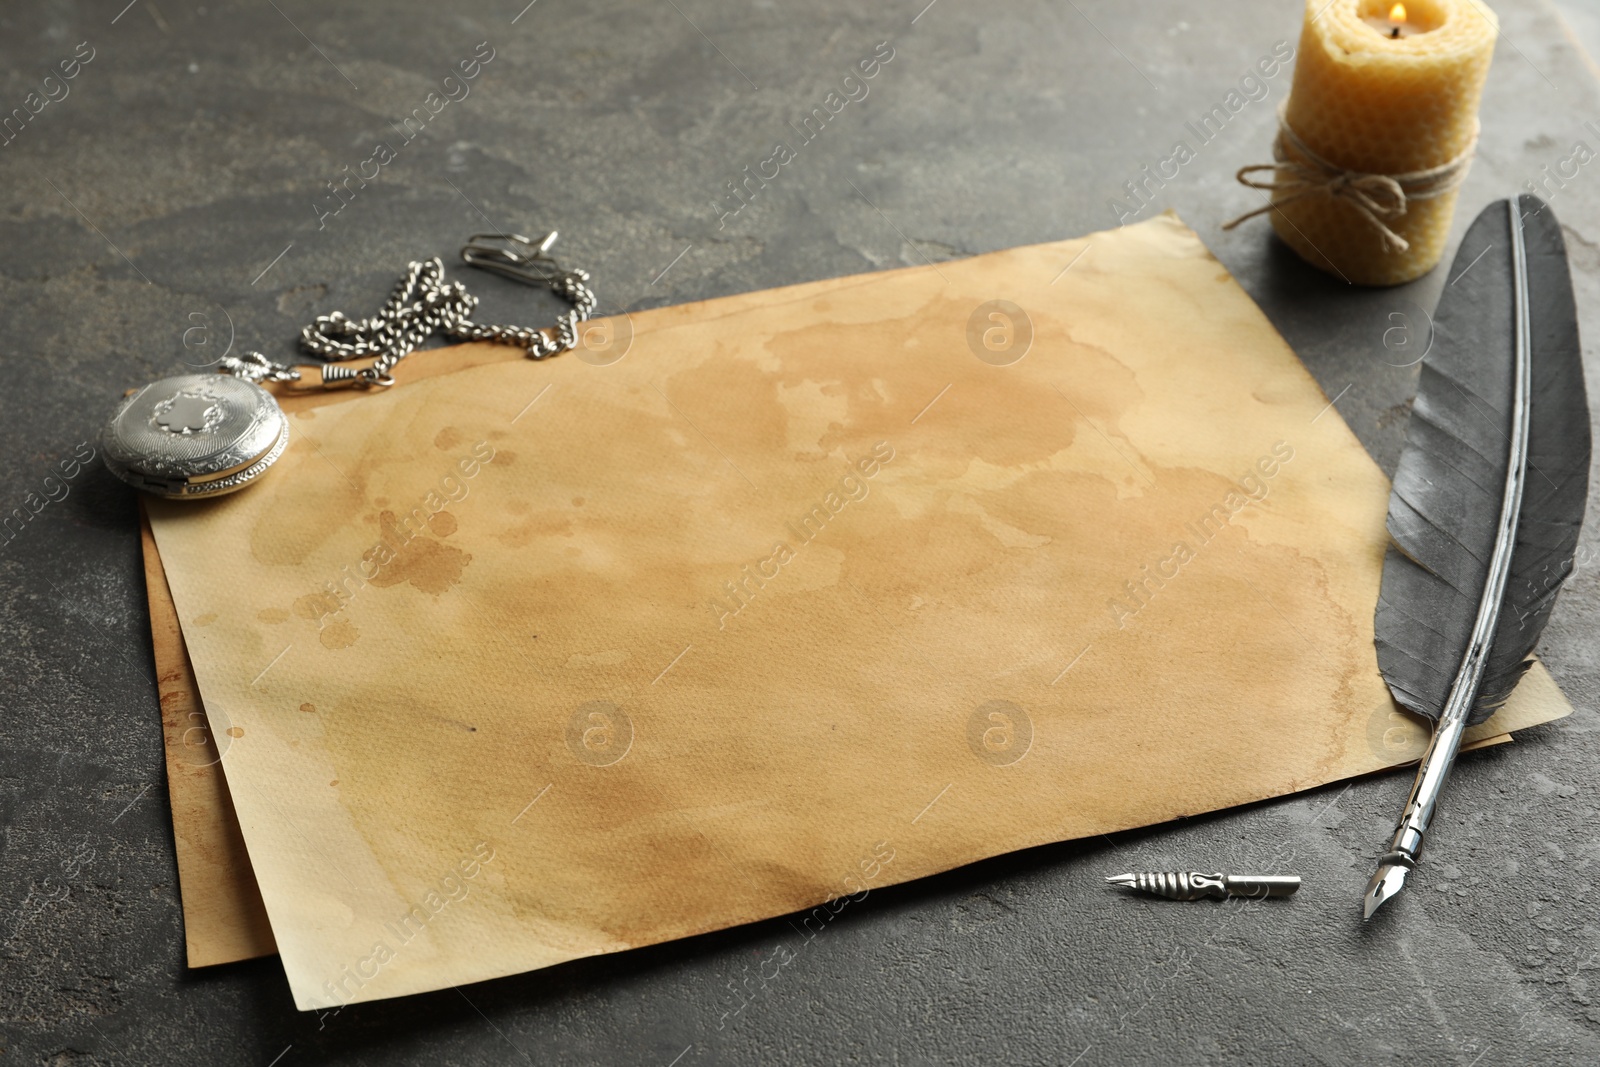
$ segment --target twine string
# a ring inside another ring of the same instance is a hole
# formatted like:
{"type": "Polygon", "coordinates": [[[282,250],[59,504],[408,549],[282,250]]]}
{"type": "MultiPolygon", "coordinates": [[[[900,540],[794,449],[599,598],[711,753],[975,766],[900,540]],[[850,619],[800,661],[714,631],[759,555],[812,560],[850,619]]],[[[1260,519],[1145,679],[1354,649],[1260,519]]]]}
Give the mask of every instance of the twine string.
{"type": "Polygon", "coordinates": [[[1311,150],[1286,121],[1286,100],[1277,111],[1279,131],[1273,147],[1274,163],[1245,166],[1236,173],[1238,183],[1272,194],[1270,203],[1226,222],[1222,228],[1227,231],[1250,219],[1313,195],[1346,201],[1378,232],[1386,252],[1404,253],[1411,245],[1390,226],[1388,221],[1405,215],[1410,201],[1434,199],[1457,189],[1465,179],[1479,138],[1477,128],[1464,152],[1444,164],[1424,170],[1391,175],[1358,171],[1337,166],[1311,150]],[[1262,171],[1272,171],[1275,177],[1264,181],[1248,176],[1262,171]]]}

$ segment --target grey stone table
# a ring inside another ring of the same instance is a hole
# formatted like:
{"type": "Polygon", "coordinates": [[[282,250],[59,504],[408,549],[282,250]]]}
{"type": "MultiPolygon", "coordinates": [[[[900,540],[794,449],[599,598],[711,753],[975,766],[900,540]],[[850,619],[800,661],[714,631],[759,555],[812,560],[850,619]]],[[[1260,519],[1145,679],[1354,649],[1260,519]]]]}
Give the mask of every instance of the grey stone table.
{"type": "MultiPolygon", "coordinates": [[[[15,3],[0,9],[0,114],[10,114],[61,60],[80,60],[65,95],[7,131],[0,155],[0,513],[20,505],[97,427],[120,390],[237,344],[289,358],[297,329],[317,311],[374,309],[407,259],[453,252],[476,229],[562,230],[564,254],[592,270],[606,309],[653,306],[1062,238],[1175,207],[1260,302],[1378,461],[1393,469],[1416,376],[1384,346],[1385,331],[1421,318],[1447,280],[1441,272],[1395,291],[1354,291],[1302,266],[1257,223],[1224,234],[1218,223],[1254,203],[1232,171],[1265,157],[1288,74],[1275,78],[1148,203],[1128,201],[1125,188],[1301,22],[1296,0],[1019,3],[668,0],[394,5],[385,13],[284,0],[184,4],[171,0],[15,3]],[[877,76],[741,209],[728,190],[883,41],[894,54],[877,76]],[[493,53],[465,97],[401,124],[482,41],[493,53]],[[373,169],[342,198],[328,184],[373,169]]],[[[851,908],[753,1000],[735,990],[796,933],[783,920],[322,1018],[295,1012],[275,959],[187,973],[132,495],[95,467],[0,542],[0,1063],[72,1064],[931,1063],[1593,1063],[1600,1059],[1600,920],[1596,916],[1600,570],[1594,529],[1541,650],[1578,714],[1463,762],[1414,889],[1382,923],[1360,925],[1356,900],[1407,784],[1391,775],[1155,830],[1032,851],[880,892],[851,908]],[[1223,864],[1284,847],[1307,886],[1286,906],[1171,906],[1108,893],[1099,879],[1113,870],[1223,864]]],[[[1597,12],[1535,0],[1496,0],[1503,22],[1463,217],[1571,160],[1574,141],[1600,148],[1597,12]]],[[[1548,187],[1568,231],[1593,375],[1600,374],[1600,162],[1548,187]]],[[[474,278],[491,319],[528,314],[529,291],[474,278]]]]}

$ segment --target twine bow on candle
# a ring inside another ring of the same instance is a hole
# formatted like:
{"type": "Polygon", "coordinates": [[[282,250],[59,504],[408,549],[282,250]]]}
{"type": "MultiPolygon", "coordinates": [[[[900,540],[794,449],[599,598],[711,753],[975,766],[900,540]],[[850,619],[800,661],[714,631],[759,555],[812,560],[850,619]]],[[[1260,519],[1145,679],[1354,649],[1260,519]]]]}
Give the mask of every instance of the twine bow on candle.
{"type": "Polygon", "coordinates": [[[1459,187],[1466,177],[1477,142],[1477,130],[1463,153],[1440,166],[1420,171],[1391,175],[1352,170],[1337,166],[1311,150],[1287,123],[1283,105],[1278,110],[1279,134],[1273,145],[1275,163],[1245,166],[1235,176],[1242,185],[1274,194],[1270,204],[1238,216],[1221,227],[1229,231],[1243,222],[1309,196],[1321,195],[1347,202],[1378,231],[1386,251],[1404,253],[1411,245],[1392,228],[1387,221],[1405,215],[1409,201],[1440,197],[1459,187]],[[1271,181],[1255,180],[1247,175],[1270,170],[1276,175],[1271,181]]]}

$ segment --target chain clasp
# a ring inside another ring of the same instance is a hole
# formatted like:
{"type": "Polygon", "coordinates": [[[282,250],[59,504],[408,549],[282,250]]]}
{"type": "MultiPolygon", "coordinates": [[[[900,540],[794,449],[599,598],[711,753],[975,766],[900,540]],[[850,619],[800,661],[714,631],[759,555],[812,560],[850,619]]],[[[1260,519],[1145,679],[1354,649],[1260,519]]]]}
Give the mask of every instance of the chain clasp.
{"type": "Polygon", "coordinates": [[[517,234],[483,233],[472,235],[460,251],[461,259],[469,265],[494,272],[524,283],[559,290],[564,280],[569,274],[548,251],[558,237],[558,231],[551,231],[537,244],[527,237],[517,234]]]}

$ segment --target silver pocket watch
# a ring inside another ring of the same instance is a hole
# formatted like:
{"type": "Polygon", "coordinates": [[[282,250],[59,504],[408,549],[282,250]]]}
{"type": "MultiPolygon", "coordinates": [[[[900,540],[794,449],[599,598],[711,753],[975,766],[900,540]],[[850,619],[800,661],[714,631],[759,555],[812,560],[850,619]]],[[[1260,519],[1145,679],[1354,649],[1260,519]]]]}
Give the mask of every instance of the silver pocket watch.
{"type": "Polygon", "coordinates": [[[270,392],[253,382],[224,374],[169,377],[142,387],[125,398],[103,433],[103,453],[108,469],[135,487],[170,499],[220,495],[237,490],[258,477],[285,449],[289,437],[288,420],[270,392]]]}
{"type": "Polygon", "coordinates": [[[441,260],[414,261],[379,314],[368,320],[349,320],[339,311],[318,318],[301,333],[301,347],[328,362],[292,366],[274,362],[258,352],[222,358],[216,374],[190,374],[162,379],[128,393],[102,433],[107,469],[132,486],[170,499],[194,499],[231,493],[255,481],[281,455],[289,440],[288,420],[264,382],[279,382],[292,389],[383,388],[394,384],[391,369],[436,331],[459,340],[517,344],[537,361],[576,347],[579,324],[591,317],[597,301],[584,270],[564,270],[547,251],[558,235],[553,231],[537,244],[516,234],[476,234],[461,251],[463,262],[557,292],[573,305],[549,330],[472,323],[470,316],[479,302],[458,282],[445,282],[441,260]],[[342,361],[376,357],[365,367],[344,366],[342,361]]]}

